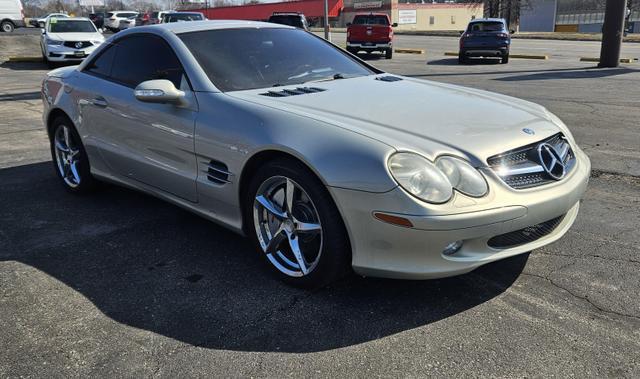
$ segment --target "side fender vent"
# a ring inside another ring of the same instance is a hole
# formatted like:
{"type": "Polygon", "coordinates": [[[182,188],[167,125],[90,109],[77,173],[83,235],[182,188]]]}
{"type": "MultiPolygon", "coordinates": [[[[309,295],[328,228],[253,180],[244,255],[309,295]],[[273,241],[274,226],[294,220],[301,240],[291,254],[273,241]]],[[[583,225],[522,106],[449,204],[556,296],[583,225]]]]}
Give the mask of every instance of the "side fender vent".
{"type": "Polygon", "coordinates": [[[231,183],[230,177],[233,175],[229,171],[227,166],[223,163],[215,160],[211,160],[203,171],[207,174],[207,179],[212,182],[218,184],[224,184],[231,183]]]}
{"type": "Polygon", "coordinates": [[[391,82],[402,81],[403,79],[399,77],[386,75],[388,76],[379,76],[374,79],[377,80],[387,82],[391,82]]]}
{"type": "Polygon", "coordinates": [[[326,91],[326,89],[319,88],[315,87],[298,87],[294,89],[285,89],[278,91],[271,90],[266,92],[259,95],[270,97],[284,97],[300,95],[307,94],[316,93],[326,91]]]}

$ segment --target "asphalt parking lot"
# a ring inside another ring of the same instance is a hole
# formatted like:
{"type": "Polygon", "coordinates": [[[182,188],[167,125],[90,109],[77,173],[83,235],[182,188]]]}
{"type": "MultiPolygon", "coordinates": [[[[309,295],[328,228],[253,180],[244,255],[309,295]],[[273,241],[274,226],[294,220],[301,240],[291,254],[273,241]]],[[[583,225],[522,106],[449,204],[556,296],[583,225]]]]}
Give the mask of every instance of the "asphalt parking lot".
{"type": "MultiPolygon", "coordinates": [[[[43,64],[0,62],[0,325],[0,376],[163,376],[271,376],[474,376],[507,377],[640,377],[640,149],[640,64],[601,70],[573,58],[581,54],[598,55],[597,47],[588,42],[572,42],[574,51],[562,42],[543,41],[556,57],[547,61],[513,60],[507,65],[485,62],[464,66],[441,54],[458,40],[416,36],[427,55],[395,55],[393,60],[369,58],[370,63],[390,72],[431,80],[459,84],[519,97],[545,105],[565,121],[593,162],[593,175],[576,224],[562,240],[529,254],[491,264],[458,278],[418,282],[352,277],[323,290],[308,292],[290,288],[269,277],[245,239],[180,209],[144,195],[109,185],[93,196],[75,197],[66,193],[55,178],[41,121],[39,83],[47,68],[43,64]]],[[[26,50],[11,37],[0,36],[0,61],[8,52],[26,50]]],[[[640,56],[640,44],[628,44],[622,54],[640,56]]]]}

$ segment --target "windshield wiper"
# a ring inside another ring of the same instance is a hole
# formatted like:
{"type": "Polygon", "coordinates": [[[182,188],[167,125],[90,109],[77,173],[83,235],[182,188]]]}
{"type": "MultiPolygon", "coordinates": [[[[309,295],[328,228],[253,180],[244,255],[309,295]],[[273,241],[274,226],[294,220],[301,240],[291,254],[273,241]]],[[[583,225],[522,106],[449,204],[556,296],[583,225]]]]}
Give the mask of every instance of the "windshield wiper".
{"type": "Polygon", "coordinates": [[[334,75],[323,78],[313,80],[305,82],[303,84],[319,82],[329,81],[341,79],[346,79],[346,78],[343,74],[339,73],[334,74],[334,75]]]}

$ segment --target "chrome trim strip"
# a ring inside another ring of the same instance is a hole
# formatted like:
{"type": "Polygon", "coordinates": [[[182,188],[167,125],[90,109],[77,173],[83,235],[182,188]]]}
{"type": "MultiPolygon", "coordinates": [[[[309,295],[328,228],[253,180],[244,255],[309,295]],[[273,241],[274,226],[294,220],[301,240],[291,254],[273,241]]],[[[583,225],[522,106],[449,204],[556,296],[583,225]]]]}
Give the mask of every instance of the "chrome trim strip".
{"type": "Polygon", "coordinates": [[[504,166],[497,166],[493,168],[500,177],[506,177],[516,175],[529,174],[541,172],[544,172],[544,168],[540,165],[533,163],[526,163],[513,166],[508,167],[504,166]]]}
{"type": "Polygon", "coordinates": [[[233,176],[233,174],[229,172],[213,166],[209,164],[207,166],[208,170],[209,169],[222,174],[230,176],[233,176]]]}

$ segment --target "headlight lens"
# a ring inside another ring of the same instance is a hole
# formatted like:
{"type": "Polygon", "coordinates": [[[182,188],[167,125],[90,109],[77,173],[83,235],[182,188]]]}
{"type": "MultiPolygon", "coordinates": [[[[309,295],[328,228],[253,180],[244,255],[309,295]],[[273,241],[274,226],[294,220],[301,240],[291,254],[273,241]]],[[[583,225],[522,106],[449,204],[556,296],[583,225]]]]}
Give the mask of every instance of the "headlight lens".
{"type": "Polygon", "coordinates": [[[62,45],[63,41],[61,40],[55,40],[47,38],[46,41],[46,42],[48,45],[52,45],[56,46],[58,45],[62,45]]]}
{"type": "Polygon", "coordinates": [[[464,160],[448,156],[447,156],[436,159],[436,167],[444,173],[452,187],[466,195],[474,197],[479,197],[483,196],[487,193],[488,189],[487,183],[481,173],[464,160]]]}
{"type": "Polygon", "coordinates": [[[431,162],[425,158],[417,154],[411,153],[397,153],[392,156],[389,161],[389,169],[391,173],[400,186],[413,195],[425,201],[433,203],[443,203],[447,201],[452,197],[453,191],[452,185],[442,171],[441,171],[431,162]]]}

